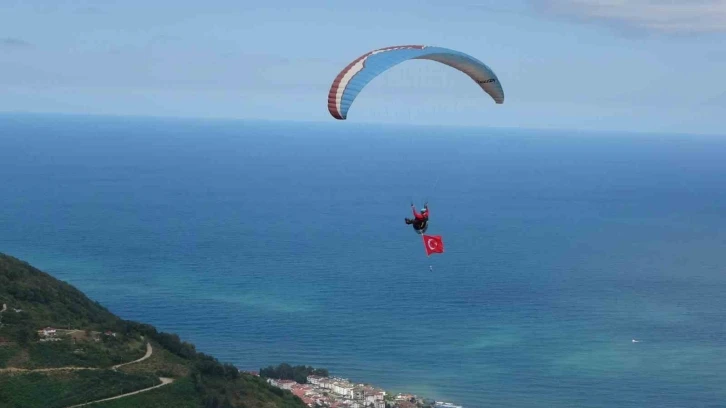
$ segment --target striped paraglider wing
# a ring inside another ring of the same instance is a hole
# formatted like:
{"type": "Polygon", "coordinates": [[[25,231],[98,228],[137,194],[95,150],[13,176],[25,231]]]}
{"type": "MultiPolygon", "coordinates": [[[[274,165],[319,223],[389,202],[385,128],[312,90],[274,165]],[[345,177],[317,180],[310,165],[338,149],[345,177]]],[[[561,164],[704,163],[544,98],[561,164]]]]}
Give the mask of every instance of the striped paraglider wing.
{"type": "Polygon", "coordinates": [[[429,60],[444,64],[456,69],[467,75],[483,89],[498,104],[502,104],[504,100],[504,95],[502,87],[498,79],[492,70],[482,62],[467,54],[446,48],[420,45],[404,45],[381,48],[371,51],[359,57],[346,66],[335,78],[330,89],[328,97],[328,108],[331,115],[337,119],[344,120],[354,100],[364,87],[374,78],[390,68],[403,62],[414,59],[422,59],[429,60]]]}

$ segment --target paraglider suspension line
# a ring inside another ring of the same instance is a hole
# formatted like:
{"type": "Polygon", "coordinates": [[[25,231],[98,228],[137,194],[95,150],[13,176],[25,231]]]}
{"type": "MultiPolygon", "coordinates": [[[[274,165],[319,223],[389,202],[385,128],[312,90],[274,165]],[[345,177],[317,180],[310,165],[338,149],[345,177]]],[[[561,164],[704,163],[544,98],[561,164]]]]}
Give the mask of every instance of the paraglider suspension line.
{"type": "Polygon", "coordinates": [[[429,193],[427,197],[425,199],[426,204],[428,201],[429,196],[432,196],[434,192],[440,178],[440,174],[438,174],[436,179],[433,185],[429,191],[429,193]]]}

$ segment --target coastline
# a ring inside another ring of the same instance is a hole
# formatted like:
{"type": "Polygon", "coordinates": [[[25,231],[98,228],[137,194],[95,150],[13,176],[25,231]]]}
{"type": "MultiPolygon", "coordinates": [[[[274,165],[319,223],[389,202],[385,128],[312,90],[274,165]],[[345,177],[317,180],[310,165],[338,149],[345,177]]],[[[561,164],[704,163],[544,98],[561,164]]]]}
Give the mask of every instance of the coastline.
{"type": "MultiPolygon", "coordinates": [[[[315,408],[319,407],[336,408],[465,408],[461,406],[450,402],[437,401],[409,393],[398,393],[394,394],[370,384],[352,382],[348,379],[334,376],[327,377],[312,375],[308,375],[305,383],[299,383],[294,380],[263,377],[269,384],[278,388],[290,391],[301,399],[308,407],[315,408]]],[[[259,372],[249,371],[244,371],[245,373],[260,377],[259,372]]]]}

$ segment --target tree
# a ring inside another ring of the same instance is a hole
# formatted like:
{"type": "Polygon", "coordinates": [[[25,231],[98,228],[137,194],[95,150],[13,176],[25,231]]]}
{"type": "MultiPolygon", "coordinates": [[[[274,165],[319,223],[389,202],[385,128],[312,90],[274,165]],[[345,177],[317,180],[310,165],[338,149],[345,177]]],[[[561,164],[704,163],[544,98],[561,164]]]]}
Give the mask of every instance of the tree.
{"type": "Polygon", "coordinates": [[[24,327],[19,329],[16,333],[16,340],[18,344],[22,346],[27,346],[36,336],[37,338],[37,333],[26,327],[24,327]]]}

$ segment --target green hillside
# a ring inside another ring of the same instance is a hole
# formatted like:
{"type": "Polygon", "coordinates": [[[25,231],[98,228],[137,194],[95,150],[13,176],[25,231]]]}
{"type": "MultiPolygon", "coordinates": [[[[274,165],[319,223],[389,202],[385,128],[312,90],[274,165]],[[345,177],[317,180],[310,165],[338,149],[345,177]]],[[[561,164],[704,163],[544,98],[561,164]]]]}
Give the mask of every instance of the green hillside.
{"type": "Polygon", "coordinates": [[[73,287],[13,257],[0,253],[0,308],[4,309],[0,314],[0,408],[68,408],[77,404],[111,398],[141,390],[138,394],[92,404],[91,407],[188,407],[303,408],[306,404],[289,392],[270,386],[261,378],[240,372],[232,365],[222,363],[212,357],[196,351],[194,345],[181,341],[178,335],[160,332],[150,325],[121,319],[73,287]]]}

